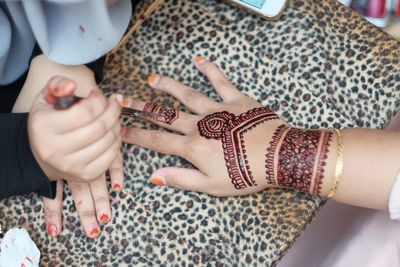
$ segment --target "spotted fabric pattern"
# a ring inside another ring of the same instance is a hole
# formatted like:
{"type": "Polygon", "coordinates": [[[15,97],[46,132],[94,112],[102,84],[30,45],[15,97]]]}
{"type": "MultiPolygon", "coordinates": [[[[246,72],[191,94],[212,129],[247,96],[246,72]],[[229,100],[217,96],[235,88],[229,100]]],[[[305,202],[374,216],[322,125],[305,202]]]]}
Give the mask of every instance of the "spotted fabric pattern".
{"type": "MultiPolygon", "coordinates": [[[[272,109],[292,126],[313,129],[324,127],[362,127],[383,128],[400,106],[400,44],[334,0],[292,0],[279,21],[268,21],[227,5],[224,1],[210,0],[171,0],[159,1],[159,6],[150,16],[144,15],[151,1],[145,0],[139,4],[132,21],[145,21],[124,45],[108,57],[102,89],[107,95],[114,92],[186,111],[174,98],[148,88],[146,84],[147,76],[153,72],[173,77],[215,100],[220,101],[208,80],[195,69],[193,62],[195,55],[201,55],[215,62],[241,91],[272,109]]],[[[163,166],[191,166],[180,158],[159,154],[136,146],[123,144],[126,185],[120,194],[111,193],[113,219],[103,226],[101,236],[93,241],[84,236],[69,189],[65,189],[63,229],[59,238],[49,238],[45,231],[42,201],[35,195],[9,198],[0,202],[0,222],[4,228],[26,227],[41,251],[41,266],[275,266],[323,204],[324,200],[300,192],[274,189],[243,197],[217,198],[200,193],[186,192],[164,187],[155,187],[148,182],[150,173],[163,166]]],[[[139,119],[124,117],[122,124],[152,129],[158,128],[139,119]]]]}

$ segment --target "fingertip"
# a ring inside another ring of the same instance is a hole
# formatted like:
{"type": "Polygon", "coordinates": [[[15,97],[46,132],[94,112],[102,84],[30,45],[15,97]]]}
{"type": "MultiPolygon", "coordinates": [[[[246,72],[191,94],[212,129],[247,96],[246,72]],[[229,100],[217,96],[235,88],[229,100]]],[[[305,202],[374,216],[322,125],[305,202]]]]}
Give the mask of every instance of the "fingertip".
{"type": "Polygon", "coordinates": [[[200,66],[207,62],[207,60],[203,57],[199,55],[197,55],[194,59],[194,61],[195,65],[200,66]]]}
{"type": "Polygon", "coordinates": [[[122,105],[124,107],[130,108],[132,104],[132,99],[130,98],[125,98],[124,100],[123,98],[122,105]]]}
{"type": "Polygon", "coordinates": [[[122,185],[119,183],[114,183],[112,187],[115,192],[120,192],[122,189],[122,185]]]}
{"type": "Polygon", "coordinates": [[[59,229],[56,224],[50,223],[49,222],[46,226],[47,231],[49,235],[49,236],[54,237],[58,236],[59,234],[59,229]]]}
{"type": "Polygon", "coordinates": [[[159,83],[161,76],[157,74],[151,74],[148,78],[148,80],[147,81],[150,86],[154,87],[159,83]]]}
{"type": "Polygon", "coordinates": [[[165,186],[167,184],[167,180],[166,177],[163,176],[158,174],[158,175],[153,174],[151,178],[150,179],[150,183],[157,186],[165,186]]]}
{"type": "Polygon", "coordinates": [[[120,105],[123,105],[123,101],[124,99],[122,95],[120,94],[114,94],[115,99],[117,100],[120,105]]]}
{"type": "Polygon", "coordinates": [[[93,225],[89,225],[86,231],[88,237],[91,238],[97,238],[100,234],[100,227],[96,224],[91,224],[93,225]]]}
{"type": "Polygon", "coordinates": [[[123,137],[126,135],[126,128],[125,127],[121,127],[120,132],[120,136],[123,137]]]}
{"type": "Polygon", "coordinates": [[[100,223],[101,222],[103,224],[105,224],[109,222],[111,218],[110,217],[108,214],[104,213],[102,213],[99,217],[98,219],[100,223]]]}

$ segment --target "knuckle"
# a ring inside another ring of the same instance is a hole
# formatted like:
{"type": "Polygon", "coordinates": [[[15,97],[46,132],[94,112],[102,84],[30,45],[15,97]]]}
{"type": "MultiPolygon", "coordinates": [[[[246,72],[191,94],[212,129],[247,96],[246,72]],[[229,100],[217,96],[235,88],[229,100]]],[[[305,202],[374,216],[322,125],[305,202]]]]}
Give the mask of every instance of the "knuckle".
{"type": "Polygon", "coordinates": [[[88,101],[84,106],[82,114],[82,116],[86,116],[89,121],[92,121],[94,120],[98,117],[99,109],[100,108],[95,105],[97,103],[92,103],[95,101],[88,101]]]}
{"type": "Polygon", "coordinates": [[[98,134],[103,135],[107,133],[108,131],[108,127],[107,122],[101,119],[99,119],[98,121],[97,119],[95,126],[95,130],[98,134]]]}
{"type": "Polygon", "coordinates": [[[52,207],[52,206],[45,205],[44,208],[44,213],[47,219],[48,218],[52,218],[56,216],[60,215],[61,211],[52,207]]]}
{"type": "Polygon", "coordinates": [[[61,162],[58,166],[59,171],[61,171],[63,173],[70,173],[71,171],[71,165],[68,160],[61,160],[61,162]]]}
{"type": "Polygon", "coordinates": [[[168,183],[174,187],[178,189],[179,189],[183,190],[187,188],[187,182],[186,184],[185,179],[178,179],[178,177],[174,176],[168,178],[168,183]]]}
{"type": "Polygon", "coordinates": [[[155,132],[150,132],[148,137],[149,139],[149,145],[151,148],[155,148],[160,147],[165,145],[165,141],[162,135],[158,132],[154,131],[155,132]]]}
{"type": "Polygon", "coordinates": [[[84,208],[86,209],[81,209],[79,213],[80,213],[80,216],[86,218],[91,217],[95,217],[95,211],[92,209],[88,209],[84,208]]]}
{"type": "Polygon", "coordinates": [[[186,91],[184,93],[183,98],[183,102],[187,103],[191,103],[199,96],[198,92],[195,91],[191,89],[186,89],[186,91]]]}
{"type": "Polygon", "coordinates": [[[109,200],[108,197],[102,196],[98,196],[94,198],[94,203],[95,201],[96,205],[100,204],[104,204],[108,205],[109,204],[109,200]]]}

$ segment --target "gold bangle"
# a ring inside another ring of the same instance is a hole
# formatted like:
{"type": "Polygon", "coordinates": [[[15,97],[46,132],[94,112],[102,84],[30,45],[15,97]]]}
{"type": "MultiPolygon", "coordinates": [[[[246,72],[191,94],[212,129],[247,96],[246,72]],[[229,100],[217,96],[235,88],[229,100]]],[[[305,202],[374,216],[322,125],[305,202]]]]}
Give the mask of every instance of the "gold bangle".
{"type": "Polygon", "coordinates": [[[328,197],[329,198],[333,197],[336,193],[339,184],[340,178],[343,172],[344,154],[344,144],[342,138],[341,132],[337,129],[333,129],[333,130],[336,134],[337,138],[337,157],[334,180],[329,192],[328,197]]]}

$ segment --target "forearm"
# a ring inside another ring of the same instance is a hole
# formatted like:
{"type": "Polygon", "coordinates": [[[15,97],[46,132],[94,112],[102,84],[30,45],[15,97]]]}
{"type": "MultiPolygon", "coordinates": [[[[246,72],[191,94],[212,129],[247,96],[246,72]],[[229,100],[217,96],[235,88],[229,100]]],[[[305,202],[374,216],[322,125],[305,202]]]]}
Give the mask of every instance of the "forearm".
{"type": "MultiPolygon", "coordinates": [[[[334,193],[333,198],[337,201],[352,205],[376,209],[387,210],[391,189],[400,170],[400,132],[365,129],[348,129],[342,130],[338,133],[331,129],[311,130],[292,128],[283,124],[275,130],[266,153],[267,180],[270,187],[276,185],[301,191],[320,196],[327,197],[334,193]],[[344,151],[340,153],[339,144],[343,145],[344,151]],[[338,187],[334,187],[335,181],[339,182],[338,187]]],[[[260,164],[260,170],[264,167],[260,164]]],[[[256,146],[252,150],[256,151],[256,146]]]]}
{"type": "MultiPolygon", "coordinates": [[[[363,129],[347,129],[342,131],[344,147],[344,162],[343,173],[340,179],[339,186],[336,195],[332,198],[339,202],[364,207],[383,210],[387,210],[387,207],[391,189],[400,170],[400,132],[363,129]]],[[[333,181],[332,176],[327,179],[333,181]]]]}

